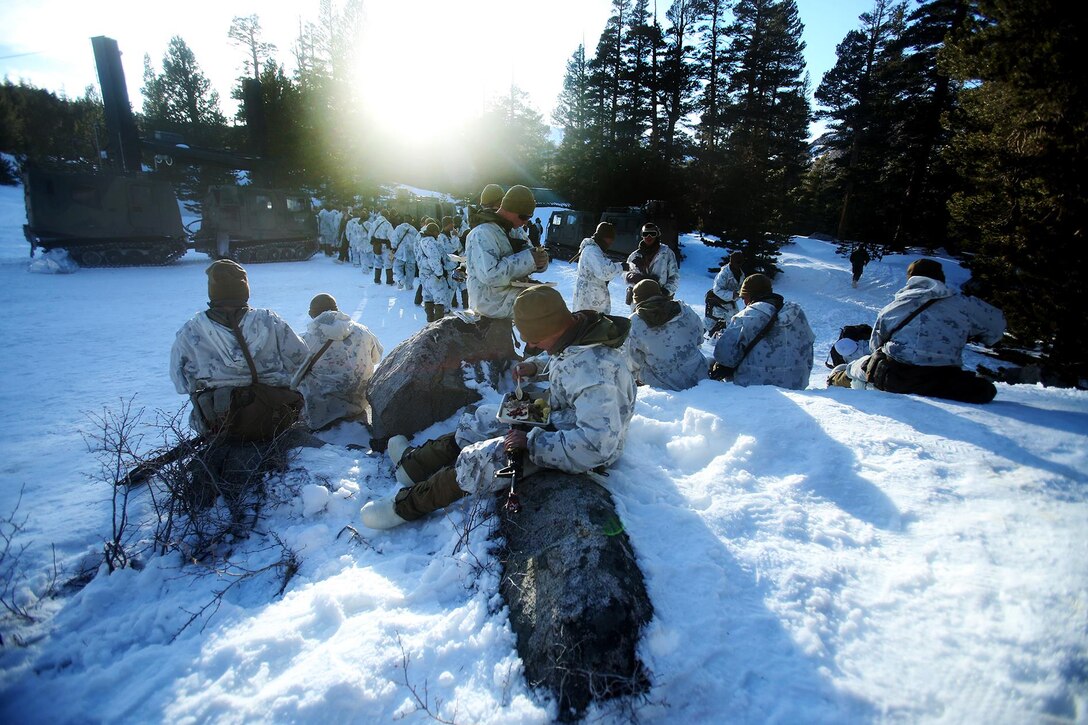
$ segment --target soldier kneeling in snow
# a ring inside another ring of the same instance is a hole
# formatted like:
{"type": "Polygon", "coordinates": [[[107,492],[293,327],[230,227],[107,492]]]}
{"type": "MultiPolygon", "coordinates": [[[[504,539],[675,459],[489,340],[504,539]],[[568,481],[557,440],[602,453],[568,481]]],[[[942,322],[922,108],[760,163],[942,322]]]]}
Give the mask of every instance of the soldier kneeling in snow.
{"type": "MultiPolygon", "coordinates": [[[[505,463],[508,452],[525,452],[524,477],[543,467],[578,474],[611,465],[620,457],[634,408],[636,385],[621,347],[631,326],[627,319],[586,311],[571,314],[558,291],[542,285],[525,289],[513,303],[514,323],[525,342],[549,353],[548,375],[551,413],[549,426],[526,431],[510,429],[496,420],[494,407],[482,406],[473,414],[463,415],[456,432],[409,450],[407,439],[399,435],[389,440],[388,453],[396,465],[396,479],[405,486],[392,497],[370,502],[361,509],[362,522],[370,528],[387,529],[424,516],[471,493],[501,490],[507,483],[494,475],[505,463]]],[[[526,361],[515,366],[514,375],[519,380],[541,373],[537,362],[526,361]]]]}
{"type": "Polygon", "coordinates": [[[639,382],[657,388],[680,391],[693,387],[708,376],[707,361],[700,349],[703,337],[702,323],[697,313],[688,305],[665,296],[655,280],[643,280],[633,287],[634,312],[631,316],[631,331],[625,346],[634,372],[639,382]]]}

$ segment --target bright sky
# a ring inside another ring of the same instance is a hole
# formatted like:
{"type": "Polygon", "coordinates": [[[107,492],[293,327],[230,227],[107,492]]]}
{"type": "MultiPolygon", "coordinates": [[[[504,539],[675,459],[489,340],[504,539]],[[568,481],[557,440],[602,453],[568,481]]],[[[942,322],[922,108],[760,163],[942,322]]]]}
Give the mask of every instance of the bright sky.
{"type": "MultiPolygon", "coordinates": [[[[562,83],[566,62],[581,42],[591,54],[612,8],[610,0],[550,0],[546,4],[514,0],[367,0],[365,11],[361,91],[387,100],[389,122],[417,135],[422,113],[408,123],[409,110],[417,110],[421,98],[431,100],[430,115],[438,121],[458,107],[473,115],[513,82],[527,93],[547,123],[562,83]]],[[[194,51],[196,59],[219,93],[229,115],[230,89],[241,72],[244,50],[228,42],[227,33],[233,16],[259,15],[266,42],[277,44],[276,60],[293,69],[292,47],[301,21],[317,21],[319,0],[298,0],[289,6],[248,0],[165,2],[158,0],[119,0],[97,4],[82,0],[3,0],[0,4],[0,75],[16,83],[22,78],[38,86],[77,97],[98,81],[89,38],[103,34],[119,42],[132,105],[139,111],[144,53],[148,53],[158,70],[170,37],[179,34],[194,51]]],[[[856,23],[859,14],[871,8],[872,0],[798,0],[813,87],[835,62],[835,46],[856,23]]],[[[662,0],[659,6],[662,19],[669,2],[662,0]]]]}

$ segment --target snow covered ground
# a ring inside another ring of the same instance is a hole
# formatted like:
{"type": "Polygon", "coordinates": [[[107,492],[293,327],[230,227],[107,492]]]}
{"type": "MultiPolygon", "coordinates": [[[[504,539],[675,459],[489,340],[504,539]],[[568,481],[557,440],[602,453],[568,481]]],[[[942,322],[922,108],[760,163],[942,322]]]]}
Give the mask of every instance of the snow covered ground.
{"type": "MultiPolygon", "coordinates": [[[[849,265],[826,243],[800,238],[784,249],[776,290],[803,306],[818,336],[810,389],[743,388],[711,381],[679,394],[641,388],[625,454],[608,479],[656,610],[640,649],[654,682],[645,700],[592,713],[598,721],[660,723],[779,722],[1088,722],[1088,446],[1088,392],[1002,384],[992,405],[980,406],[825,387],[824,356],[842,324],[870,321],[902,283],[911,256],[890,256],[869,265],[858,289],[851,289],[849,265]]],[[[177,411],[184,403],[167,378],[168,353],[177,328],[205,304],[207,257],[191,253],[167,268],[85,269],[70,275],[29,274],[21,189],[0,186],[0,295],[4,344],[0,350],[0,519],[25,519],[17,544],[29,545],[9,579],[17,601],[42,617],[34,626],[0,626],[0,722],[428,722],[432,716],[460,723],[541,723],[555,716],[554,706],[524,682],[483,527],[458,549],[463,508],[357,542],[338,534],[366,501],[396,489],[387,457],[366,455],[366,431],[345,427],[326,437],[335,444],[303,452],[276,489],[281,500],[219,571],[167,557],[145,557],[143,569],[99,573],[78,593],[38,602],[56,561],[62,579],[98,562],[111,522],[110,489],[92,476],[98,466],[83,437],[95,429],[89,415],[129,399],[147,411],[177,411]],[[273,532],[297,555],[301,567],[281,596],[278,571],[248,579],[229,589],[220,605],[184,625],[240,572],[274,561],[273,532]]],[[[307,262],[249,266],[253,305],[273,308],[301,332],[312,294],[329,291],[389,349],[425,324],[409,293],[375,285],[356,269],[319,256],[307,262]]],[[[686,237],[679,296],[700,311],[720,251],[686,237]]],[[[559,261],[546,274],[570,300],[575,268],[559,261]]],[[[961,284],[967,273],[946,260],[949,281],[961,284]]],[[[621,286],[613,284],[614,312],[624,314],[621,286]]],[[[418,437],[450,429],[446,420],[418,437]]]]}

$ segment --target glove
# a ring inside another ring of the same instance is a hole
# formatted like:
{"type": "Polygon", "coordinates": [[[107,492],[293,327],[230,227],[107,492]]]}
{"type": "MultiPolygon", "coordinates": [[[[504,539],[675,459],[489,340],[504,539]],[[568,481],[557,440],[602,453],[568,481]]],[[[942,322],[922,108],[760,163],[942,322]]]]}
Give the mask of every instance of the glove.
{"type": "Polygon", "coordinates": [[[547,267],[549,260],[549,256],[546,250],[540,247],[532,247],[531,252],[537,271],[542,271],[547,267]]]}
{"type": "Polygon", "coordinates": [[[629,271],[625,276],[626,282],[630,285],[634,285],[648,278],[641,273],[637,271],[629,271]]]}
{"type": "Polygon", "coordinates": [[[628,272],[631,271],[631,265],[629,262],[625,261],[621,263],[621,267],[624,272],[628,272]]]}
{"type": "Polygon", "coordinates": [[[712,290],[710,290],[706,293],[705,302],[709,306],[711,305],[716,306],[723,306],[727,303],[712,290]]]}

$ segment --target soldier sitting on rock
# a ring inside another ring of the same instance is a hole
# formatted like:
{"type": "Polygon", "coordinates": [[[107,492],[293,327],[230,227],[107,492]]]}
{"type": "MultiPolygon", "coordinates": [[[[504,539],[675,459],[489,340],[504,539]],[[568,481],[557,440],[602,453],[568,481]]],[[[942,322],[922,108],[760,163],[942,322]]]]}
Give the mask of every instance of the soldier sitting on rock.
{"type": "MultiPolygon", "coordinates": [[[[505,464],[508,453],[525,452],[523,478],[544,467],[577,474],[612,465],[621,455],[634,408],[636,385],[621,347],[631,326],[629,320],[588,311],[571,313],[557,290],[541,285],[525,289],[513,304],[514,323],[525,341],[548,352],[550,425],[526,431],[508,428],[497,420],[494,406],[481,406],[475,413],[462,416],[457,431],[410,450],[405,436],[396,436],[389,440],[388,452],[396,467],[396,479],[405,486],[393,496],[367,503],[360,512],[363,523],[373,529],[387,529],[420,518],[471,493],[501,490],[507,483],[494,474],[505,464]]],[[[521,380],[543,373],[538,362],[526,361],[514,367],[515,378],[521,380]]]]}

